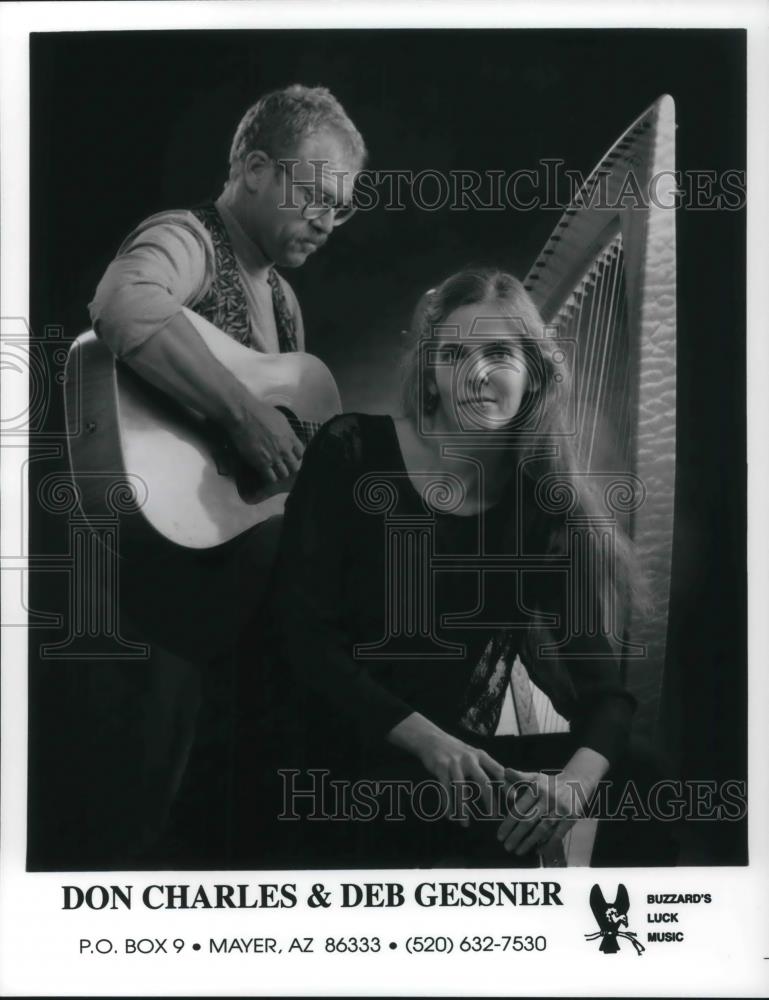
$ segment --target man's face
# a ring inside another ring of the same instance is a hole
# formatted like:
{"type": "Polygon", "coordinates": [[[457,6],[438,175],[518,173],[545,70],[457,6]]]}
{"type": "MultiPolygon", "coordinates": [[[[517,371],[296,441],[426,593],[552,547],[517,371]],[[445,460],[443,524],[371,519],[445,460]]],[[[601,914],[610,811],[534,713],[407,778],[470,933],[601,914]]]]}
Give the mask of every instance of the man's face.
{"type": "Polygon", "coordinates": [[[246,223],[248,233],[270,260],[281,266],[298,267],[325,243],[334,227],[335,215],[333,210],[314,218],[314,209],[321,205],[341,207],[351,204],[355,176],[359,167],[335,133],[323,132],[304,139],[293,153],[272,160],[261,154],[251,154],[245,165],[246,187],[249,193],[246,223]]]}

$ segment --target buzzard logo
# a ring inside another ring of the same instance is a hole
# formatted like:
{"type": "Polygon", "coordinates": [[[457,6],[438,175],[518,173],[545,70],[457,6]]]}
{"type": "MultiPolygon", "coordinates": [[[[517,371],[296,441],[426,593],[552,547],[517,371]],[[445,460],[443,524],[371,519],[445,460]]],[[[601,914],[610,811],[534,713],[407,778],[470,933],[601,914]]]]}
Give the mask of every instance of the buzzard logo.
{"type": "Polygon", "coordinates": [[[628,926],[629,895],[624,884],[618,884],[615,901],[607,903],[598,884],[594,884],[590,893],[590,906],[600,930],[591,934],[585,934],[587,941],[601,938],[600,951],[606,954],[614,954],[620,950],[618,938],[628,939],[639,955],[645,950],[644,945],[639,942],[635,933],[620,928],[628,926]]]}

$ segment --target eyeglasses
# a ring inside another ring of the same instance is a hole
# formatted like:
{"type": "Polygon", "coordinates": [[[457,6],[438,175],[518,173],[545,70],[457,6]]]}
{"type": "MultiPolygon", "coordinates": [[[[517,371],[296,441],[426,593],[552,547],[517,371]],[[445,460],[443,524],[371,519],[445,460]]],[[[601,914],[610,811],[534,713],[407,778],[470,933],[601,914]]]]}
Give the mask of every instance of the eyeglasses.
{"type": "Polygon", "coordinates": [[[295,180],[290,174],[286,165],[283,161],[273,159],[273,163],[280,168],[286,179],[286,201],[282,207],[289,207],[298,208],[302,217],[310,221],[314,221],[326,217],[329,213],[333,213],[333,227],[335,228],[347,222],[356,212],[356,206],[352,204],[344,205],[338,205],[330,194],[311,184],[304,184],[295,180]],[[298,191],[302,200],[298,205],[290,195],[298,191]]]}

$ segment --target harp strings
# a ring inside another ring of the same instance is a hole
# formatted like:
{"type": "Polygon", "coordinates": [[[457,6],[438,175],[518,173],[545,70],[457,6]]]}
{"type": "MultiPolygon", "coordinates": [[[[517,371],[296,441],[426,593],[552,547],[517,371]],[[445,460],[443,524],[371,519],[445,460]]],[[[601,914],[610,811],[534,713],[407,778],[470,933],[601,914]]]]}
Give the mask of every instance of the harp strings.
{"type": "Polygon", "coordinates": [[[621,436],[617,440],[627,443],[630,430],[628,395],[630,388],[627,352],[624,259],[621,234],[617,236],[596,256],[555,318],[561,335],[576,342],[576,353],[573,377],[579,446],[588,472],[603,458],[601,428],[610,412],[614,426],[621,436]]]}
{"type": "MultiPolygon", "coordinates": [[[[632,417],[630,401],[631,381],[630,347],[626,319],[626,298],[622,236],[619,232],[593,259],[554,319],[560,336],[575,341],[573,384],[578,449],[585,471],[597,471],[607,460],[615,467],[628,468],[632,417]]],[[[557,711],[548,696],[532,685],[533,704],[540,732],[546,733],[568,731],[570,725],[557,711]]],[[[596,624],[598,615],[605,616],[609,610],[590,606],[584,619],[596,624]]],[[[586,556],[601,559],[606,553],[586,552],[586,556]]],[[[588,595],[582,594],[577,599],[587,600],[588,595]]]]}
{"type": "Polygon", "coordinates": [[[536,685],[532,683],[532,699],[540,733],[569,732],[569,722],[559,714],[546,694],[536,685]]]}
{"type": "MultiPolygon", "coordinates": [[[[587,386],[587,390],[595,401],[595,409],[598,414],[605,414],[611,406],[612,389],[611,382],[620,367],[619,351],[622,338],[619,334],[620,317],[624,315],[624,302],[619,301],[624,294],[624,283],[620,280],[622,265],[622,250],[618,247],[602,270],[599,270],[599,280],[602,292],[602,305],[596,325],[595,338],[596,365],[598,372],[595,381],[587,386]]],[[[588,468],[592,468],[598,428],[595,420],[590,431],[590,439],[586,449],[587,453],[588,468]]]]}

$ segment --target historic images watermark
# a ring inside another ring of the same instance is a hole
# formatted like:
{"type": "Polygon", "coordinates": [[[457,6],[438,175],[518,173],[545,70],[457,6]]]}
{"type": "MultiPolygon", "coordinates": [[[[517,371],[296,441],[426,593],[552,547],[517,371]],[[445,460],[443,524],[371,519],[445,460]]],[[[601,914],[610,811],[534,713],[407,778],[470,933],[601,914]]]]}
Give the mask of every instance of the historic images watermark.
{"type": "Polygon", "coordinates": [[[619,784],[603,778],[588,796],[579,782],[566,779],[557,771],[545,771],[535,779],[501,781],[489,778],[484,789],[478,782],[456,781],[449,787],[435,779],[337,779],[325,768],[301,770],[289,768],[276,771],[282,783],[282,809],[277,818],[284,821],[401,822],[413,818],[426,822],[435,822],[441,819],[498,822],[504,814],[523,821],[535,815],[548,819],[580,819],[678,822],[684,820],[738,822],[745,817],[747,809],[746,782],[737,780],[722,781],[665,779],[657,781],[643,791],[631,780],[619,784]],[[539,802],[553,802],[559,799],[561,803],[558,813],[540,809],[539,802]],[[534,805],[522,809],[520,803],[526,790],[534,797],[534,805]],[[555,788],[558,783],[560,795],[556,797],[555,788]]]}
{"type": "MultiPolygon", "coordinates": [[[[707,169],[663,170],[643,179],[631,164],[620,169],[599,169],[588,175],[567,167],[561,158],[543,158],[532,166],[514,169],[454,170],[388,168],[361,171],[356,179],[352,206],[358,211],[405,211],[409,208],[432,213],[442,210],[484,212],[554,210],[585,207],[611,211],[630,208],[686,209],[696,211],[740,211],[746,205],[746,177],[744,169],[707,169]]],[[[313,183],[296,180],[293,172],[299,160],[280,159],[283,168],[284,208],[311,203],[323,206],[342,205],[344,176],[322,160],[310,160],[315,175],[313,183]]]]}
{"type": "Polygon", "coordinates": [[[15,540],[15,548],[7,545],[2,554],[0,568],[16,584],[7,588],[0,625],[29,629],[31,642],[37,630],[59,629],[61,639],[40,644],[38,651],[41,660],[146,660],[149,655],[149,645],[128,640],[121,632],[120,587],[120,547],[121,517],[142,507],[150,487],[136,475],[118,473],[116,469],[90,469],[77,484],[63,464],[68,460],[69,439],[92,434],[98,429],[83,418],[82,379],[79,375],[80,358],[60,326],[47,324],[41,336],[35,336],[24,318],[4,317],[1,322],[0,368],[3,374],[4,403],[0,430],[6,474],[3,513],[8,523],[17,522],[15,531],[7,535],[15,540]],[[30,573],[59,575],[65,582],[66,604],[55,613],[29,606],[26,583],[30,573]],[[33,506],[53,518],[62,518],[61,546],[58,551],[30,551],[29,524],[33,506]],[[51,429],[48,418],[56,393],[67,393],[67,428],[51,429]],[[101,514],[86,517],[82,505],[82,482],[86,480],[101,497],[101,514]]]}

